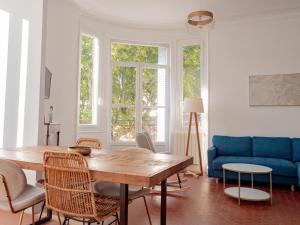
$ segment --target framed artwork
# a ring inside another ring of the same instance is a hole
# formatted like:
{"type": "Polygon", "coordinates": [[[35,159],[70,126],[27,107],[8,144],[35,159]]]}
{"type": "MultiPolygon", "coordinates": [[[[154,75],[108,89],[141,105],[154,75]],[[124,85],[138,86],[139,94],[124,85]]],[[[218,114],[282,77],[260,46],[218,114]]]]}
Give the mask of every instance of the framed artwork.
{"type": "Polygon", "coordinates": [[[300,106],[300,73],[295,74],[289,74],[267,75],[254,75],[249,77],[249,105],[252,106],[300,106]]]}

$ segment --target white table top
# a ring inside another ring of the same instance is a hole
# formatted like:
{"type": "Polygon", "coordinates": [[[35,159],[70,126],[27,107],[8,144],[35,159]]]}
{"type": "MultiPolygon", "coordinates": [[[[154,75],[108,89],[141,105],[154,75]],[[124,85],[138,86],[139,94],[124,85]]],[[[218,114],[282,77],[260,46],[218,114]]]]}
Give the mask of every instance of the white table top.
{"type": "Polygon", "coordinates": [[[236,172],[246,173],[261,174],[270,173],[272,172],[272,168],[265,166],[257,165],[253,164],[237,163],[226,163],[228,164],[223,164],[222,167],[223,169],[236,172]]]}

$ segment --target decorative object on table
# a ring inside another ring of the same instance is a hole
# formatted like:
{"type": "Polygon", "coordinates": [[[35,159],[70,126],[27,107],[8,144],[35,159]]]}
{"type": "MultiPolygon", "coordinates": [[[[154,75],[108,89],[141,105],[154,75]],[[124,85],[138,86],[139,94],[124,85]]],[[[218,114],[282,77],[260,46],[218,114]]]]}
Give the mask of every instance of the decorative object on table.
{"type": "Polygon", "coordinates": [[[300,106],[300,72],[295,74],[291,74],[269,75],[257,75],[249,77],[249,105],[252,106],[300,106]]]}
{"type": "Polygon", "coordinates": [[[200,176],[202,176],[203,175],[202,160],[200,142],[199,132],[198,119],[198,113],[202,113],[204,112],[203,103],[201,98],[186,98],[184,102],[184,112],[186,112],[190,114],[189,117],[189,124],[188,133],[187,144],[186,148],[185,155],[188,156],[189,147],[191,132],[192,121],[192,117],[194,116],[195,122],[196,135],[197,139],[198,153],[199,158],[200,172],[196,174],[200,176]]]}
{"type": "Polygon", "coordinates": [[[272,204],[272,168],[264,166],[252,164],[236,163],[230,163],[226,164],[223,164],[222,169],[223,167],[223,183],[224,193],[229,196],[238,199],[238,203],[240,206],[240,201],[242,200],[255,201],[270,201],[271,206],[272,204]],[[269,176],[269,178],[270,192],[268,193],[264,191],[254,188],[254,175],[258,175],[256,174],[261,174],[259,175],[265,174],[269,176]],[[238,186],[236,187],[230,187],[226,188],[226,170],[229,171],[234,172],[238,174],[238,186]],[[251,176],[251,188],[247,187],[242,187],[241,184],[241,174],[250,174],[251,176]]]}
{"type": "Polygon", "coordinates": [[[78,153],[85,156],[89,155],[91,153],[91,149],[90,147],[82,146],[71,146],[67,148],[69,149],[68,150],[69,152],[78,153]]]}
{"type": "MultiPolygon", "coordinates": [[[[154,153],[158,153],[154,146],[150,136],[148,132],[144,131],[146,132],[138,133],[136,135],[136,143],[139,148],[147,149],[153,152],[154,153]]],[[[168,187],[167,192],[170,193],[182,192],[187,190],[190,189],[190,186],[182,187],[182,183],[187,181],[187,179],[183,178],[181,178],[179,173],[177,173],[177,180],[175,181],[167,181],[167,185],[168,187]]],[[[153,188],[152,193],[160,193],[160,190],[154,189],[153,188]]],[[[170,152],[159,152],[159,153],[164,154],[170,154],[170,152]]]]}

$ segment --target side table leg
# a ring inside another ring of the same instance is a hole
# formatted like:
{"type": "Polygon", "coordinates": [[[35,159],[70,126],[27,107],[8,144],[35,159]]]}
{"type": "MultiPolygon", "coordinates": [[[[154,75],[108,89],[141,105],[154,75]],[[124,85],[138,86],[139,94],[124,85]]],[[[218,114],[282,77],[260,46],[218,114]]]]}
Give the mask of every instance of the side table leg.
{"type": "Polygon", "coordinates": [[[225,171],[225,169],[223,169],[223,189],[225,189],[226,185],[225,171]]]}
{"type": "Polygon", "coordinates": [[[238,172],[238,203],[240,206],[240,191],[241,185],[240,176],[240,172],[238,172]]]}
{"type": "Polygon", "coordinates": [[[270,171],[270,203],[272,206],[272,174],[270,171]]]}
{"type": "Polygon", "coordinates": [[[253,179],[253,173],[251,173],[251,188],[253,189],[254,188],[253,179]]]}

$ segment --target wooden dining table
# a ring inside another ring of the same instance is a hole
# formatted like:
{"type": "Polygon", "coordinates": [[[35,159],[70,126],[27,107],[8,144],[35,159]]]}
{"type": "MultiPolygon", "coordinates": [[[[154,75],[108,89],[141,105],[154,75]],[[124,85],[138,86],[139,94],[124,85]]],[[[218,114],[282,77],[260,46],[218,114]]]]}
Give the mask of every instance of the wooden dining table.
{"type": "MultiPolygon", "coordinates": [[[[189,157],[174,155],[152,153],[148,154],[143,152],[138,152],[111,150],[95,150],[93,149],[90,155],[86,157],[87,163],[93,179],[98,180],[120,183],[120,225],[128,225],[128,186],[131,185],[145,187],[152,187],[159,184],[161,185],[161,194],[160,225],[166,225],[167,205],[167,185],[166,180],[171,176],[181,171],[193,163],[193,158],[189,157]]],[[[67,151],[67,147],[49,146],[30,146],[32,147],[8,148],[0,149],[0,159],[4,159],[9,160],[17,164],[20,168],[42,172],[44,171],[43,164],[43,155],[45,151],[67,151]]],[[[52,214],[51,210],[47,210],[47,216],[36,222],[36,225],[45,223],[52,219],[52,214]]]]}

